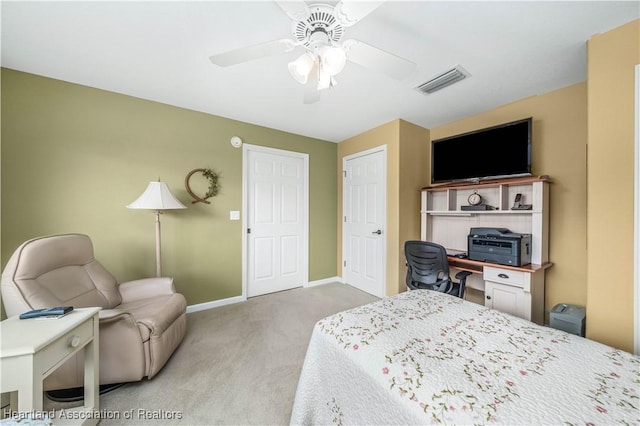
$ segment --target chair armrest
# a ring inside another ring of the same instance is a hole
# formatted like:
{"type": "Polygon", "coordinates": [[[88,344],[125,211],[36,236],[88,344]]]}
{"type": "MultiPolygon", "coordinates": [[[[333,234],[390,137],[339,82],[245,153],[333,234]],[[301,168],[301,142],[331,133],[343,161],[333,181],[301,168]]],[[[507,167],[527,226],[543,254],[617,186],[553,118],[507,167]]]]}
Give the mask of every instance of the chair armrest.
{"type": "Polygon", "coordinates": [[[137,330],[137,325],[135,320],[132,315],[128,312],[120,310],[116,308],[114,309],[103,309],[99,311],[99,321],[101,326],[103,326],[110,323],[121,322],[131,328],[137,330]]]}
{"type": "Polygon", "coordinates": [[[459,293],[458,297],[463,298],[465,293],[466,282],[466,278],[473,273],[466,271],[459,271],[455,276],[456,279],[458,279],[460,287],[459,289],[459,293]]]}
{"type": "Polygon", "coordinates": [[[146,374],[146,367],[143,337],[141,333],[140,328],[132,314],[117,308],[112,309],[104,309],[99,312],[99,322],[100,378],[103,383],[120,383],[141,380],[146,374]]]}
{"type": "Polygon", "coordinates": [[[134,301],[162,295],[170,295],[175,293],[175,289],[173,285],[173,278],[169,277],[159,277],[155,278],[148,278],[121,283],[118,288],[122,298],[122,303],[134,301]]]}
{"type": "Polygon", "coordinates": [[[100,337],[101,341],[109,340],[105,337],[112,333],[118,336],[114,342],[120,340],[128,344],[135,343],[141,343],[140,332],[136,321],[131,313],[116,308],[114,309],[104,309],[99,312],[100,337]]]}
{"type": "Polygon", "coordinates": [[[466,281],[466,278],[473,273],[469,272],[470,271],[459,271],[455,276],[455,278],[459,280],[461,283],[466,281]]]}

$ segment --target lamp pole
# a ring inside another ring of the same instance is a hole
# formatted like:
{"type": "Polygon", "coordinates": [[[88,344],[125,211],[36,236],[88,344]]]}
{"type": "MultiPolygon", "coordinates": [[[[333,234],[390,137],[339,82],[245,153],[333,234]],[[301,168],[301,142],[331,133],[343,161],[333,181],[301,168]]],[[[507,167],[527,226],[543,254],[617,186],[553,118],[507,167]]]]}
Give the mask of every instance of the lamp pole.
{"type": "Polygon", "coordinates": [[[161,278],[161,268],[162,270],[161,263],[161,235],[160,214],[161,214],[160,210],[155,210],[156,219],[155,223],[156,231],[156,276],[161,278]]]}

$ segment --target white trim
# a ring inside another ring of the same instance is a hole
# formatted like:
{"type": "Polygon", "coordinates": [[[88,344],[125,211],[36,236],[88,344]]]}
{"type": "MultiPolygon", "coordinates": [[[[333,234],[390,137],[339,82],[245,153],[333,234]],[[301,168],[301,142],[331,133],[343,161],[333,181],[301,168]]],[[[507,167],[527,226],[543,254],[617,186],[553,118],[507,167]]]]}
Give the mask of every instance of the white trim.
{"type": "MultiPolygon", "coordinates": [[[[387,207],[387,145],[385,144],[380,146],[372,148],[343,157],[342,168],[342,176],[343,180],[342,189],[342,199],[343,197],[341,217],[344,217],[346,201],[346,196],[344,174],[346,167],[347,161],[379,152],[383,153],[383,162],[384,166],[382,171],[384,188],[382,199],[384,215],[385,232],[382,233],[382,240],[383,259],[387,259],[386,252],[387,244],[386,233],[388,226],[387,207]]],[[[347,247],[344,222],[343,220],[342,233],[342,263],[341,267],[342,283],[346,284],[345,279],[346,270],[345,265],[347,247]]],[[[381,288],[377,289],[375,296],[382,298],[386,296],[386,263],[382,263],[382,275],[381,288]]]]}
{"type": "Polygon", "coordinates": [[[635,122],[634,185],[634,281],[634,353],[640,356],[640,64],[635,66],[635,122]]]}
{"type": "Polygon", "coordinates": [[[187,314],[211,309],[241,302],[246,301],[246,297],[242,296],[234,297],[223,299],[192,305],[187,306],[186,312],[187,314]]]}
{"type": "MultiPolygon", "coordinates": [[[[186,312],[187,314],[211,309],[242,302],[246,302],[247,298],[243,296],[234,297],[207,302],[202,303],[194,305],[187,306],[186,312]]],[[[311,287],[333,283],[337,283],[344,284],[341,277],[334,276],[336,277],[332,277],[319,280],[310,281],[306,287],[311,287]]]]}
{"type": "Polygon", "coordinates": [[[310,281],[307,286],[310,287],[321,285],[338,282],[338,283],[342,283],[342,279],[341,278],[336,276],[337,277],[332,277],[319,280],[310,281]]]}
{"type": "Polygon", "coordinates": [[[303,215],[304,224],[303,231],[303,246],[302,258],[303,278],[302,287],[309,287],[309,281],[308,273],[309,269],[309,154],[243,143],[242,148],[243,157],[242,162],[242,213],[241,217],[242,221],[241,231],[242,251],[242,297],[247,298],[247,248],[247,202],[248,190],[247,186],[248,180],[248,151],[260,152],[269,154],[299,158],[303,159],[303,175],[304,181],[303,206],[304,210],[303,215]]]}

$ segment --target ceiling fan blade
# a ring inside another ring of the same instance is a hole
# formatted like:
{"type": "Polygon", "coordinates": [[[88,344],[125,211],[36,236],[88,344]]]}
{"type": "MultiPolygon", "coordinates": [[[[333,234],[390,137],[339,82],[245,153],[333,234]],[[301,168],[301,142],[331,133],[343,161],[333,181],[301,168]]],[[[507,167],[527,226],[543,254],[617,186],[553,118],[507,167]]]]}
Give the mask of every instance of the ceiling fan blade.
{"type": "Polygon", "coordinates": [[[303,21],[309,16],[310,12],[308,7],[306,3],[302,0],[274,0],[278,5],[289,17],[295,21],[303,21]]]}
{"type": "Polygon", "coordinates": [[[344,42],[343,44],[348,60],[368,68],[379,71],[399,80],[402,80],[412,74],[416,67],[416,64],[408,60],[382,50],[357,40],[350,39],[344,42]]]}
{"type": "Polygon", "coordinates": [[[211,56],[210,59],[213,64],[224,67],[234,65],[268,56],[276,55],[288,52],[294,49],[297,45],[293,40],[287,39],[281,39],[237,49],[211,56]]]}
{"type": "Polygon", "coordinates": [[[334,12],[337,18],[341,22],[344,27],[352,26],[384,3],[383,1],[340,0],[334,8],[334,12]]]}

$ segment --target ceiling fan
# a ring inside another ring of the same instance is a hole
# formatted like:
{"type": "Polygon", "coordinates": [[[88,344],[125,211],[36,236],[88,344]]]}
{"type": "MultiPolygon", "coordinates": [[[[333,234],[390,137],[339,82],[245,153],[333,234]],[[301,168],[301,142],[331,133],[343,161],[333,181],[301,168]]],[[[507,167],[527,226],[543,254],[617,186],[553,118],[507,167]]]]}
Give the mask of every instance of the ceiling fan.
{"type": "Polygon", "coordinates": [[[347,60],[365,67],[379,71],[397,79],[403,79],[411,74],[416,66],[413,62],[354,39],[342,40],[346,28],[352,26],[380,6],[384,1],[364,2],[360,0],[341,0],[334,6],[327,4],[316,4],[308,5],[302,0],[274,0],[293,21],[292,26],[293,39],[279,39],[214,55],[209,58],[213,64],[224,67],[230,66],[260,58],[290,52],[296,49],[305,50],[299,58],[288,64],[289,71],[295,80],[308,86],[303,102],[310,103],[319,100],[319,91],[336,85],[335,76],[342,71],[347,60]]]}

